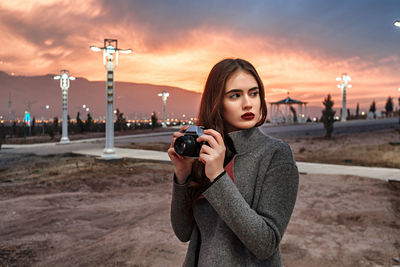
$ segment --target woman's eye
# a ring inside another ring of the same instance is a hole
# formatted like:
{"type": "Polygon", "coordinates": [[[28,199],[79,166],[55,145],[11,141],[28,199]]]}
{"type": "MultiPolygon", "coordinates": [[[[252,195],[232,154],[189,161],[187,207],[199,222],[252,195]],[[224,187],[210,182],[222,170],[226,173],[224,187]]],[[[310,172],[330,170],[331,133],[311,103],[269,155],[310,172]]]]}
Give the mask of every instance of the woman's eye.
{"type": "Polygon", "coordinates": [[[234,99],[238,98],[239,96],[240,98],[240,94],[238,93],[236,93],[231,95],[230,94],[229,98],[234,99]]]}
{"type": "Polygon", "coordinates": [[[252,93],[251,91],[251,96],[258,96],[259,92],[260,91],[253,91],[252,93]]]}

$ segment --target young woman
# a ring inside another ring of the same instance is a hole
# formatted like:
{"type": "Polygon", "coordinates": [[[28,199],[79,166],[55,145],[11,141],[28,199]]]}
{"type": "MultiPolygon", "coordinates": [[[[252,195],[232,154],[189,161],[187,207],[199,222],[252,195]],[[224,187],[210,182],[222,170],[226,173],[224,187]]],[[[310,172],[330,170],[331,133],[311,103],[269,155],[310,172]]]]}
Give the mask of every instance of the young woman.
{"type": "Polygon", "coordinates": [[[263,134],[258,127],[264,123],[267,113],[263,83],[253,66],[247,61],[240,59],[225,59],[215,65],[208,76],[201,102],[198,124],[205,127],[205,134],[197,138],[197,142],[208,142],[201,147],[199,159],[185,158],[175,152],[174,145],[176,138],[182,136],[185,129],[175,133],[168,153],[175,168],[171,209],[171,223],[176,236],[183,242],[190,241],[183,266],[282,266],[279,245],[292,213],[295,203],[298,187],[298,171],[290,148],[286,143],[263,134]]]}

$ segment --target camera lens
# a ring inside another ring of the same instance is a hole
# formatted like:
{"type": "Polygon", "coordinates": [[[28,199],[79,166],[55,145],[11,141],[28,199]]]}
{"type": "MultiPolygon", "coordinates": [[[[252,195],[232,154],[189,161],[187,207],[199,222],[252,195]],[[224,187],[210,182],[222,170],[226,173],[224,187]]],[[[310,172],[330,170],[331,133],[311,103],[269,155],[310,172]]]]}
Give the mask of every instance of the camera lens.
{"type": "Polygon", "coordinates": [[[196,147],[196,143],[194,138],[192,136],[188,136],[186,135],[180,137],[175,140],[174,147],[175,150],[179,155],[192,157],[195,156],[196,147]]]}

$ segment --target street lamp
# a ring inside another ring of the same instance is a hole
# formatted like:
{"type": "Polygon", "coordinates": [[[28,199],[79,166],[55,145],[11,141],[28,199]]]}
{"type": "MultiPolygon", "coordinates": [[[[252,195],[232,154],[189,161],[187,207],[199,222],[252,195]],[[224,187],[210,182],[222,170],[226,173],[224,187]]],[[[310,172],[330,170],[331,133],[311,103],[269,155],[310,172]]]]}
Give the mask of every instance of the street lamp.
{"type": "Polygon", "coordinates": [[[42,135],[44,135],[44,113],[45,109],[47,110],[51,107],[48,105],[44,105],[46,106],[42,106],[42,114],[41,118],[42,124],[42,135]]]}
{"type": "MultiPolygon", "coordinates": [[[[400,96],[399,94],[398,100],[398,106],[399,104],[398,112],[399,118],[398,122],[399,126],[399,131],[400,129],[400,96]]],[[[399,93],[400,93],[400,88],[398,88],[399,93]]]]}
{"type": "Polygon", "coordinates": [[[89,112],[90,108],[85,104],[83,104],[82,107],[83,111],[89,112]]]}
{"type": "MultiPolygon", "coordinates": [[[[398,112],[399,116],[399,121],[398,119],[399,127],[399,131],[400,129],[400,95],[398,99],[399,108],[398,112]]],[[[395,20],[393,24],[395,26],[400,28],[400,20],[395,20]]],[[[398,88],[399,93],[400,92],[400,88],[398,88]]]]}
{"type": "Polygon", "coordinates": [[[60,80],[60,86],[62,90],[62,108],[63,112],[62,117],[62,137],[60,141],[60,144],[68,144],[70,141],[68,137],[68,117],[67,119],[68,113],[68,89],[70,85],[70,80],[75,80],[75,77],[70,76],[68,70],[61,70],[60,75],[59,75],[52,77],[56,80],[60,80]]]}
{"type": "Polygon", "coordinates": [[[118,54],[121,53],[128,54],[133,51],[130,49],[119,49],[117,45],[117,39],[104,39],[104,47],[90,46],[90,49],[96,52],[103,50],[103,63],[107,71],[106,82],[106,142],[102,157],[104,159],[113,159],[117,158],[115,154],[114,143],[114,123],[113,119],[114,101],[114,57],[115,59],[115,67],[118,66],[118,54]]]}
{"type": "Polygon", "coordinates": [[[166,124],[166,107],[167,99],[169,95],[169,93],[165,91],[162,91],[164,92],[158,94],[158,96],[162,97],[163,105],[163,118],[162,127],[167,127],[166,124]]]}
{"type": "Polygon", "coordinates": [[[351,88],[352,86],[352,85],[348,83],[351,81],[350,75],[349,77],[346,73],[343,73],[341,77],[336,78],[336,79],[339,83],[341,81],[342,83],[337,85],[337,87],[341,89],[342,93],[342,113],[341,120],[342,122],[346,121],[347,116],[346,101],[346,88],[351,88]]]}

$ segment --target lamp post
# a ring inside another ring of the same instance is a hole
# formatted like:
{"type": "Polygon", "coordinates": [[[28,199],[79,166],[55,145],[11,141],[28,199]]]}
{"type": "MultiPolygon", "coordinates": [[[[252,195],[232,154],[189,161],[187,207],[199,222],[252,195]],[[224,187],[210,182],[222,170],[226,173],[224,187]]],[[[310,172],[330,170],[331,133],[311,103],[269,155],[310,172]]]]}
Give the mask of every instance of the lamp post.
{"type": "MultiPolygon", "coordinates": [[[[399,108],[398,112],[399,116],[399,122],[398,120],[399,126],[399,131],[400,129],[400,95],[398,99],[399,108]]],[[[400,28],[400,20],[395,20],[393,23],[393,25],[400,28]]],[[[400,92],[400,88],[398,88],[399,93],[400,92]]]]}
{"type": "Polygon", "coordinates": [[[52,77],[56,80],[60,80],[60,86],[62,90],[62,112],[63,110],[62,119],[62,137],[60,141],[60,144],[68,144],[70,141],[68,137],[68,117],[67,119],[68,113],[68,89],[70,85],[70,80],[75,80],[75,77],[70,76],[68,70],[61,70],[60,75],[59,75],[52,77]]]}
{"type": "MultiPolygon", "coordinates": [[[[399,120],[398,118],[399,130],[400,132],[400,94],[399,95],[398,100],[398,106],[399,104],[398,111],[399,120]]],[[[398,88],[398,90],[399,92],[400,93],[400,88],[398,88]]]]}
{"type": "Polygon", "coordinates": [[[48,105],[44,105],[46,106],[42,106],[42,114],[41,118],[42,124],[42,135],[44,135],[44,113],[45,109],[47,110],[51,107],[48,105]]]}
{"type": "Polygon", "coordinates": [[[104,47],[99,48],[95,46],[90,46],[90,49],[96,52],[103,50],[103,63],[107,71],[106,78],[106,141],[105,148],[102,155],[102,158],[107,160],[117,158],[115,154],[114,143],[114,123],[113,119],[114,101],[114,69],[118,65],[118,52],[128,54],[132,52],[131,49],[119,49],[117,45],[117,39],[104,39],[104,47]],[[114,66],[114,58],[115,60],[115,67],[114,66]]]}
{"type": "Polygon", "coordinates": [[[162,97],[163,105],[163,118],[162,127],[167,127],[166,124],[166,107],[167,99],[169,95],[169,93],[165,91],[162,91],[164,92],[158,94],[158,96],[162,97]]]}
{"type": "Polygon", "coordinates": [[[346,101],[346,89],[352,87],[352,85],[348,83],[351,81],[350,75],[349,77],[346,73],[343,73],[341,77],[336,78],[336,80],[340,82],[341,81],[342,83],[337,85],[337,87],[341,89],[342,93],[342,113],[341,120],[342,122],[346,121],[347,116],[346,101]]]}

